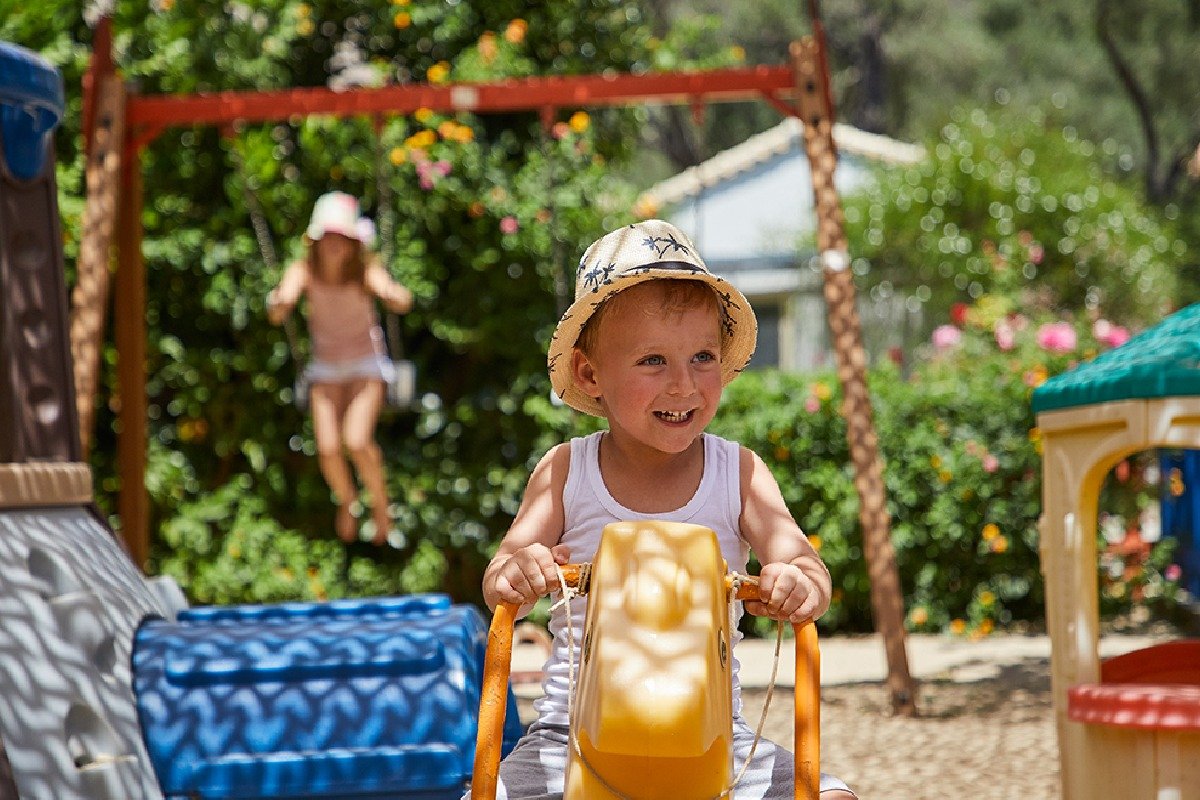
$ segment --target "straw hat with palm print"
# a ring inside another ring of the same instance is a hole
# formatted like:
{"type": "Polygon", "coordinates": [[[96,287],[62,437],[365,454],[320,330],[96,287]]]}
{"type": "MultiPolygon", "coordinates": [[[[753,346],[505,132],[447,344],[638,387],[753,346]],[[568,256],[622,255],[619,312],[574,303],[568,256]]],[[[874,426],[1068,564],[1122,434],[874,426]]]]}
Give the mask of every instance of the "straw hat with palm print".
{"type": "Polygon", "coordinates": [[[709,285],[718,298],[722,339],[721,369],[723,386],[727,384],[745,368],[756,348],[757,320],[746,298],[727,281],[710,272],[691,241],[676,227],[662,220],[646,220],[612,231],[596,241],[585,252],[578,268],[574,302],[561,317],[550,344],[547,361],[554,392],[569,406],[591,415],[604,416],[600,401],[584,393],[574,382],[571,367],[571,353],[586,323],[603,303],[620,291],[646,281],[660,279],[683,279],[700,281],[709,285]]]}

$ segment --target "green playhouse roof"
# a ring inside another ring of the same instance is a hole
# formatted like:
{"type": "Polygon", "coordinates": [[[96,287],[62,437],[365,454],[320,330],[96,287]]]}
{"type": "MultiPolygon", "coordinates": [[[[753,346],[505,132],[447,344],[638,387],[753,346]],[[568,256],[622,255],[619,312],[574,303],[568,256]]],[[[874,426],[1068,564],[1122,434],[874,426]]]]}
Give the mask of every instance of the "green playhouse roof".
{"type": "Polygon", "coordinates": [[[1120,346],[1051,379],[1035,390],[1032,397],[1032,407],[1035,413],[1121,400],[1200,395],[1200,302],[1175,313],[1120,346]]]}

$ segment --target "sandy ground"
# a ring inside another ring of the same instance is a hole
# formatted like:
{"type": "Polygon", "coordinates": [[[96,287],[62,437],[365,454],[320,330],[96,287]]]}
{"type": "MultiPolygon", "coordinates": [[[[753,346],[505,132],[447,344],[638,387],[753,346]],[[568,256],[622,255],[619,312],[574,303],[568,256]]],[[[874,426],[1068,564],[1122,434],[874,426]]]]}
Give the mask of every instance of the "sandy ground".
{"type": "MultiPolygon", "coordinates": [[[[1049,664],[1036,662],[1005,666],[997,677],[970,682],[939,680],[921,682],[920,718],[891,717],[882,683],[866,683],[825,687],[822,691],[822,769],[843,778],[865,800],[929,800],[960,797],[978,800],[1016,800],[1020,798],[1053,798],[1059,795],[1057,751],[1050,692],[1049,664]]],[[[773,695],[764,732],[769,738],[791,745],[793,720],[791,692],[786,689],[773,695]]],[[[757,726],[765,692],[756,689],[745,692],[745,716],[753,728],[757,726]]]]}
{"type": "MultiPolygon", "coordinates": [[[[828,686],[822,688],[822,769],[843,778],[865,800],[939,800],[962,797],[977,800],[1017,800],[1021,798],[1053,798],[1059,796],[1057,754],[1047,659],[1031,658],[1001,667],[996,675],[971,681],[943,679],[923,680],[920,685],[920,718],[892,717],[882,682],[866,682],[828,686]]],[[[763,734],[790,747],[793,739],[792,691],[787,685],[774,691],[763,734]]],[[[744,715],[752,728],[757,727],[766,693],[762,688],[744,689],[744,715]]],[[[528,722],[534,717],[530,699],[521,699],[521,717],[528,722]]]]}

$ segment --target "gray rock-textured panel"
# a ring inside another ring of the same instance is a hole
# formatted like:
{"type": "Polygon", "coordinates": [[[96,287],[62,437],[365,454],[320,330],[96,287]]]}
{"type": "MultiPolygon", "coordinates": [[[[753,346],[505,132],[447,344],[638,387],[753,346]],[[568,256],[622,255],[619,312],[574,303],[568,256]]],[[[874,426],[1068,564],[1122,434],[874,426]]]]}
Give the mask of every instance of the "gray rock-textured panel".
{"type": "Polygon", "coordinates": [[[158,598],[109,532],[82,507],[0,512],[0,685],[0,735],[21,800],[161,800],[162,796],[143,743],[132,689],[131,656],[133,634],[145,616],[169,616],[158,598]]]}

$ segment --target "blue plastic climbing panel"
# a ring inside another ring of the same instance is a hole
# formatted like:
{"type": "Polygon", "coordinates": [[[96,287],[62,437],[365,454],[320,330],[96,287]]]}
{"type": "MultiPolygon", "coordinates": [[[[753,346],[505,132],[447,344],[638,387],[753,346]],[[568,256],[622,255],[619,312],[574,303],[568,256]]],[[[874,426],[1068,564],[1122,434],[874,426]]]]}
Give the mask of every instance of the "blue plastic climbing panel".
{"type": "MultiPolygon", "coordinates": [[[[137,632],[134,650],[134,686],[147,749],[166,798],[403,798],[407,800],[457,800],[471,779],[486,634],[485,620],[473,606],[453,606],[444,595],[424,595],[328,603],[195,609],[182,612],[177,623],[150,621],[137,632]]],[[[511,690],[504,745],[510,749],[522,732],[511,690]]]]}

